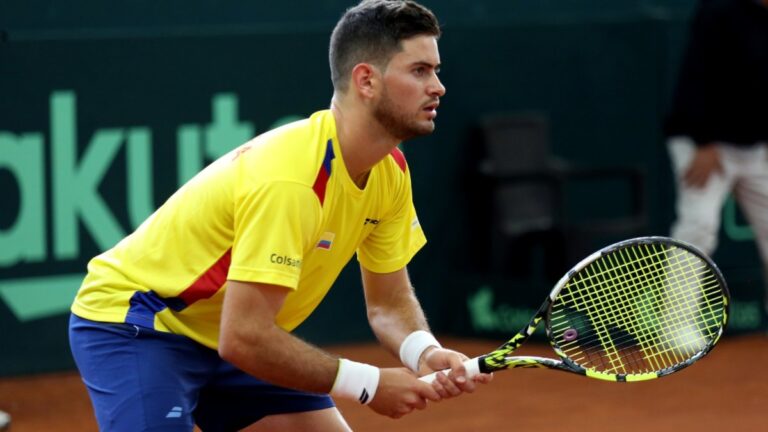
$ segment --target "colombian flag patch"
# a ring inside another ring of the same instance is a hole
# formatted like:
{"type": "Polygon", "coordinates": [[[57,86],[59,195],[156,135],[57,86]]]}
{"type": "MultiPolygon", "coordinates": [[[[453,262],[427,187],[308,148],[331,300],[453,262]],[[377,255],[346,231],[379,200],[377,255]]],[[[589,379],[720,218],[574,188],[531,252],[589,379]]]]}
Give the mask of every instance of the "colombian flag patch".
{"type": "Polygon", "coordinates": [[[317,244],[316,248],[327,250],[330,250],[332,246],[333,240],[335,236],[335,234],[331,232],[325,232],[320,238],[319,242],[317,244]]]}

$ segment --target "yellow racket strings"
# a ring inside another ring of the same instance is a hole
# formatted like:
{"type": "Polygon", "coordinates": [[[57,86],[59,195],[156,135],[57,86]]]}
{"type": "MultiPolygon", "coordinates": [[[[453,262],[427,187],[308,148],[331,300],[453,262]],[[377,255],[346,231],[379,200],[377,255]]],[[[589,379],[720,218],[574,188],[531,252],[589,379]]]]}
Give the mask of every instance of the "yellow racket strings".
{"type": "Polygon", "coordinates": [[[551,319],[553,338],[563,352],[578,365],[608,373],[634,374],[657,371],[679,364],[701,352],[717,334],[724,317],[725,304],[719,280],[709,266],[697,256],[684,249],[669,245],[653,244],[638,244],[604,255],[577,273],[561,291],[553,305],[551,319]],[[572,341],[565,337],[570,330],[572,341]]]}
{"type": "MultiPolygon", "coordinates": [[[[607,356],[609,364],[608,368],[618,369],[626,369],[627,358],[637,361],[638,357],[642,360],[636,348],[637,342],[647,353],[651,344],[649,337],[643,338],[643,332],[633,329],[635,335],[628,334],[621,341],[621,338],[617,339],[614,334],[604,331],[600,331],[602,326],[604,329],[607,325],[611,325],[607,330],[615,332],[618,327],[613,325],[603,317],[593,315],[592,319],[601,321],[598,327],[598,334],[600,340],[592,343],[592,348],[598,347],[602,350],[598,350],[592,349],[593,353],[597,352],[597,360],[607,356]],[[632,344],[627,344],[627,339],[632,341],[632,344]],[[606,344],[605,348],[600,344],[606,344]]],[[[636,322],[628,320],[627,308],[619,309],[619,317],[618,322],[626,326],[630,326],[636,322]]],[[[658,273],[658,271],[650,271],[644,270],[650,274],[658,273]]],[[[657,363],[653,368],[659,368],[663,366],[657,363]]],[[[642,369],[646,369],[649,366],[645,365],[642,369]]],[[[621,370],[622,374],[629,371],[621,370]]],[[[594,292],[590,294],[595,298],[594,292]]],[[[605,265],[601,270],[605,271],[605,265]]]]}
{"type": "MultiPolygon", "coordinates": [[[[658,290],[644,296],[646,303],[645,320],[632,319],[627,308],[618,309],[619,319],[617,324],[630,329],[634,336],[628,338],[636,338],[635,343],[639,343],[647,361],[649,353],[659,344],[646,336],[662,334],[666,336],[673,334],[677,336],[677,340],[672,343],[667,342],[664,346],[670,347],[675,346],[679,356],[690,357],[706,345],[707,341],[700,338],[701,334],[693,328],[692,317],[696,310],[695,305],[691,300],[696,300],[696,294],[692,295],[687,291],[688,287],[695,286],[687,283],[691,276],[691,268],[698,272],[694,265],[706,268],[700,260],[678,260],[677,264],[685,274],[685,279],[666,284],[665,298],[666,308],[658,324],[667,328],[675,328],[674,333],[668,331],[663,333],[657,332],[655,328],[649,328],[648,324],[657,322],[649,315],[648,302],[652,308],[654,303],[648,301],[648,297],[658,297],[658,290]],[[685,343],[698,345],[695,350],[690,346],[685,346],[685,343]],[[675,307],[674,312],[669,309],[675,307]],[[685,304],[680,300],[686,300],[685,304]]],[[[657,369],[678,363],[682,358],[670,357],[671,350],[666,350],[659,353],[667,355],[663,362],[654,362],[649,366],[657,369]]],[[[614,343],[616,347],[633,348],[626,341],[608,339],[608,343],[614,343]]],[[[658,267],[650,271],[646,270],[646,274],[654,278],[654,282],[658,282],[660,272],[658,267]]],[[[673,274],[670,266],[664,264],[665,275],[673,274]]],[[[617,255],[608,256],[615,264],[617,255]]],[[[628,298],[624,298],[622,305],[633,304],[627,302],[628,298]]],[[[632,358],[637,359],[639,355],[634,350],[632,358]]],[[[689,258],[696,256],[686,253],[684,257],[689,258]]],[[[614,292],[626,294],[627,290],[614,292]]],[[[613,363],[617,361],[614,356],[613,363]]],[[[682,249],[675,252],[683,252],[682,249]]],[[[673,258],[679,258],[678,254],[673,258]]]]}
{"type": "MultiPolygon", "coordinates": [[[[633,340],[633,344],[621,345],[627,341],[618,340],[609,330],[615,331],[617,327],[603,315],[596,314],[592,313],[591,321],[597,321],[597,345],[594,341],[591,345],[603,348],[605,352],[602,356],[608,355],[608,360],[613,367],[617,369],[623,367],[625,362],[621,361],[621,357],[618,351],[619,348],[631,348],[636,345],[639,339],[640,344],[647,352],[652,340],[647,337],[643,338],[644,333],[636,329],[632,329],[636,335],[625,336],[624,339],[633,340]]],[[[630,327],[638,322],[632,320],[629,316],[631,311],[626,308],[618,308],[618,319],[613,319],[620,324],[624,324],[624,327],[630,327]]],[[[594,279],[605,275],[606,271],[606,263],[601,261],[595,264],[601,264],[603,265],[593,266],[592,270],[587,278],[591,284],[596,284],[594,279]]],[[[641,268],[645,273],[638,274],[648,274],[652,277],[658,277],[659,272],[658,261],[649,269],[647,265],[645,269],[641,268]]],[[[592,291],[588,291],[587,293],[592,302],[598,304],[607,300],[604,295],[602,299],[592,291]]],[[[633,358],[638,358],[636,350],[630,352],[633,358]]],[[[621,295],[626,296],[628,291],[617,291],[621,295]]],[[[617,300],[626,305],[626,298],[617,300]]],[[[615,254],[612,258],[614,267],[616,263],[615,254]]],[[[600,284],[606,285],[606,280],[602,280],[600,284]]],[[[610,298],[608,298],[608,304],[612,303],[610,298]]],[[[628,280],[622,276],[625,282],[628,280]]],[[[633,277],[637,277],[636,273],[633,277]]],[[[646,318],[646,323],[649,322],[646,318]]],[[[627,350],[624,350],[626,355],[627,350]]]]}

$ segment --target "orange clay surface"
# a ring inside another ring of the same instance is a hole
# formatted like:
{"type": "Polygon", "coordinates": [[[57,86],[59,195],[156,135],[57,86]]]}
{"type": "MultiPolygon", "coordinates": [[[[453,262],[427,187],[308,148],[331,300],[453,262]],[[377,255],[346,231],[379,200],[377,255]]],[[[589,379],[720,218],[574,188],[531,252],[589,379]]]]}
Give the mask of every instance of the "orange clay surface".
{"type": "MultiPolygon", "coordinates": [[[[685,370],[661,379],[631,384],[604,382],[562,372],[534,369],[518,369],[496,373],[492,383],[471,394],[431,405],[396,421],[380,416],[368,408],[342,400],[338,406],[355,431],[432,431],[449,432],[490,430],[501,431],[638,431],[646,432],[683,431],[763,431],[768,429],[768,336],[756,335],[725,337],[710,355],[685,370]]],[[[85,388],[75,372],[0,379],[0,409],[9,412],[13,418],[10,432],[88,432],[97,430],[85,388]]],[[[345,357],[382,366],[395,366],[396,361],[375,344],[326,346],[327,350],[345,357]]],[[[497,341],[440,338],[444,345],[474,356],[494,349],[497,341]]],[[[551,356],[551,351],[546,345],[527,344],[520,349],[519,354],[551,356]]]]}

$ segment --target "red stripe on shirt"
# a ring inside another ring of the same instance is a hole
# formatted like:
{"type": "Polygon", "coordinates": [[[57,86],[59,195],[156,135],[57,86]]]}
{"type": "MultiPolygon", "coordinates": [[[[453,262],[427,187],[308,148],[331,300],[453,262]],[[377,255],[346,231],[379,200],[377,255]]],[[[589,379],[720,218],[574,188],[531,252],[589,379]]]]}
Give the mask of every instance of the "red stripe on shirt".
{"type": "Polygon", "coordinates": [[[321,205],[324,203],[327,183],[330,177],[332,166],[332,161],[335,157],[333,149],[333,143],[332,139],[328,139],[326,146],[326,151],[318,172],[315,182],[313,185],[313,189],[318,197],[321,205]]]}
{"type": "Polygon", "coordinates": [[[212,297],[225,284],[231,261],[231,248],[225,252],[226,253],[204,273],[191,285],[178,296],[187,306],[191,305],[197,301],[212,297]]]}
{"type": "Polygon", "coordinates": [[[329,179],[329,175],[327,171],[324,166],[321,166],[320,170],[313,186],[314,191],[318,197],[322,206],[324,202],[325,195],[327,183],[329,179]]]}
{"type": "Polygon", "coordinates": [[[405,157],[401,150],[397,148],[396,148],[390,153],[393,158],[402,171],[404,172],[406,171],[406,167],[407,165],[405,157]]]}

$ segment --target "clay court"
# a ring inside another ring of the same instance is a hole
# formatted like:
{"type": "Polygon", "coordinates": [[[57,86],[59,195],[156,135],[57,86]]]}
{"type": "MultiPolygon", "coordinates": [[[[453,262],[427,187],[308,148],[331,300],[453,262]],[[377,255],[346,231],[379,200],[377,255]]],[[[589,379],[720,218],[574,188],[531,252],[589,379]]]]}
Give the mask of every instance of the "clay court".
{"type": "MultiPolygon", "coordinates": [[[[608,383],[554,371],[522,369],[497,373],[493,383],[470,395],[432,405],[427,409],[396,420],[379,416],[369,409],[342,401],[339,406],[354,430],[374,432],[404,430],[455,432],[490,430],[507,431],[682,431],[763,431],[768,421],[768,370],[764,366],[768,361],[768,338],[764,335],[731,336],[723,340],[709,356],[685,370],[659,380],[629,384],[608,383]]],[[[88,432],[97,430],[85,389],[76,373],[69,373],[0,379],[0,407],[13,415],[12,432],[88,432]]],[[[396,365],[395,361],[374,344],[325,347],[331,351],[350,358],[379,365],[396,365]]],[[[442,338],[446,345],[477,356],[495,347],[495,341],[476,341],[442,338]]],[[[550,351],[545,345],[532,345],[521,347],[520,354],[550,356],[550,351]]]]}

